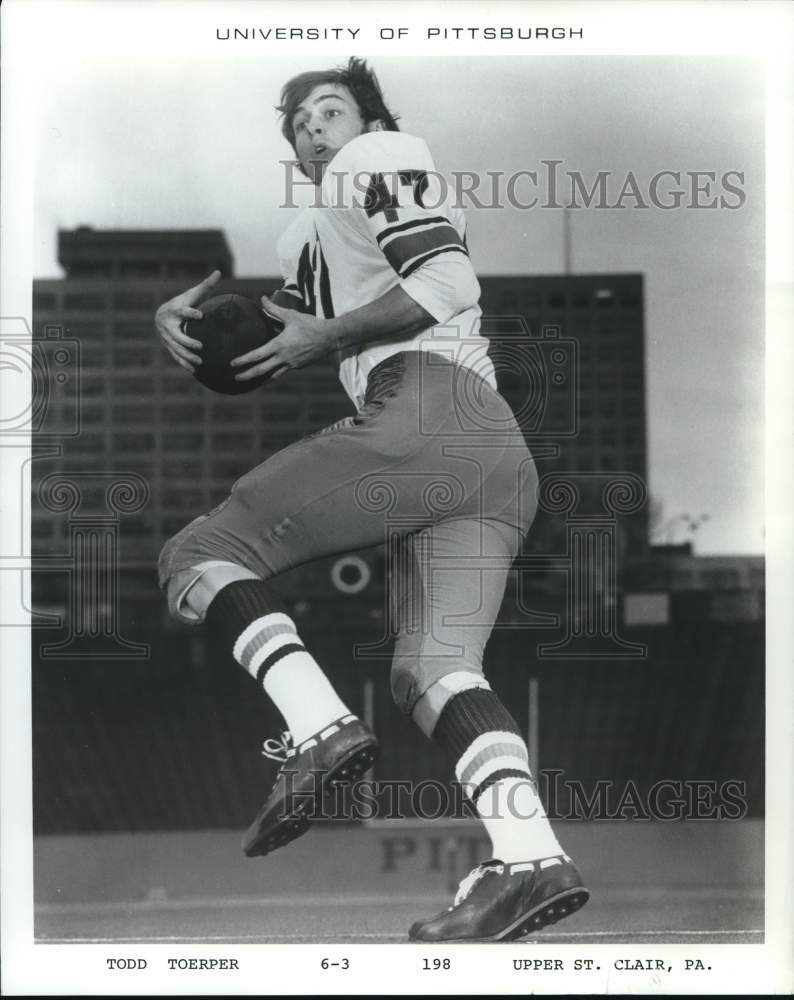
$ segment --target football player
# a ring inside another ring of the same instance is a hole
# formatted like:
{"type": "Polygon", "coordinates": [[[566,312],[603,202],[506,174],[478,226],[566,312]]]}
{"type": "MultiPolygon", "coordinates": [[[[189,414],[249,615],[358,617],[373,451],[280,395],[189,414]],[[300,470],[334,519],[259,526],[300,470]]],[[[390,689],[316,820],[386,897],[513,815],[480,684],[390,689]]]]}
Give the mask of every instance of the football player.
{"type": "MultiPolygon", "coordinates": [[[[248,856],[264,855],[308,829],[312,804],[334,785],[366,772],[377,752],[376,736],[345,705],[266,582],[281,572],[316,558],[397,540],[389,597],[396,641],[390,683],[396,704],[444,751],[492,840],[492,856],[464,879],[451,906],[436,917],[415,922],[408,935],[416,941],[510,940],[555,921],[588,900],[579,872],[558,842],[535,790],[522,732],[483,676],[483,652],[502,599],[508,570],[534,518],[537,480],[534,464],[509,406],[499,393],[479,321],[479,286],[467,250],[463,215],[445,191],[424,140],[400,132],[373,73],[362,60],[351,59],[345,68],[300,74],[285,85],[281,96],[282,132],[294,150],[301,170],[317,187],[317,203],[299,214],[278,243],[284,286],[262,307],[285,326],[279,336],[233,362],[248,366],[238,379],[281,375],[337,352],[340,378],[358,413],[277,453],[237,481],[223,504],[189,524],[163,547],[158,572],[173,616],[215,630],[238,662],[259,682],[285,719],[288,731],[280,742],[267,740],[265,751],[283,760],[279,778],[243,841],[248,856]]],[[[160,307],[155,322],[174,360],[189,370],[200,362],[200,345],[182,330],[185,319],[202,317],[196,305],[219,278],[218,273],[160,307]]]]}

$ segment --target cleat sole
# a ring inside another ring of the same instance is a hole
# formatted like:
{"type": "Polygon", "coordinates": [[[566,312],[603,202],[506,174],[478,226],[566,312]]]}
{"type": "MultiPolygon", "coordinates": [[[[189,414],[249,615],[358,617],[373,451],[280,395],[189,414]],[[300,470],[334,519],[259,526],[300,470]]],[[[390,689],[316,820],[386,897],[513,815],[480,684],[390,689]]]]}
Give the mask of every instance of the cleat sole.
{"type": "Polygon", "coordinates": [[[555,923],[579,909],[589,900],[589,891],[583,887],[575,887],[548,899],[542,904],[528,913],[523,915],[516,922],[488,940],[505,942],[514,940],[519,937],[542,930],[546,926],[555,923]]]}
{"type": "Polygon", "coordinates": [[[415,940],[424,943],[449,944],[460,943],[509,942],[540,931],[546,926],[555,923],[584,906],[590,897],[589,890],[582,886],[576,886],[548,898],[542,903],[523,914],[515,921],[498,933],[489,937],[449,939],[429,942],[409,932],[409,940],[415,940]]]}
{"type": "MultiPolygon", "coordinates": [[[[374,737],[369,741],[354,748],[338,761],[336,766],[321,777],[318,794],[315,798],[315,805],[320,805],[322,800],[332,795],[336,787],[356,779],[365,773],[378,758],[380,748],[374,737]]],[[[285,818],[277,829],[272,831],[261,842],[253,838],[249,841],[250,827],[243,843],[244,853],[249,857],[264,856],[305,834],[311,826],[311,818],[305,814],[310,806],[304,801],[299,810],[289,817],[285,818]]]]}

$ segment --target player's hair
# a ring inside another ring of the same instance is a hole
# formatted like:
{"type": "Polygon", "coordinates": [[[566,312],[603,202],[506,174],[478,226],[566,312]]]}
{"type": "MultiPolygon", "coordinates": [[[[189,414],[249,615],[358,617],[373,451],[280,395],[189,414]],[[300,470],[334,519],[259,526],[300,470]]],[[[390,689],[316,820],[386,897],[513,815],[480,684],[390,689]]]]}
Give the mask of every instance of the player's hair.
{"type": "Polygon", "coordinates": [[[309,71],[298,75],[289,80],[282,89],[279,104],[276,109],[282,116],[282,133],[295,149],[295,134],[293,119],[300,105],[314,88],[322,84],[335,84],[345,86],[351,93],[357,104],[364,123],[369,124],[380,119],[387,131],[398,131],[397,118],[387,107],[375,72],[368,67],[365,60],[351,57],[347,65],[324,71],[309,71]]]}

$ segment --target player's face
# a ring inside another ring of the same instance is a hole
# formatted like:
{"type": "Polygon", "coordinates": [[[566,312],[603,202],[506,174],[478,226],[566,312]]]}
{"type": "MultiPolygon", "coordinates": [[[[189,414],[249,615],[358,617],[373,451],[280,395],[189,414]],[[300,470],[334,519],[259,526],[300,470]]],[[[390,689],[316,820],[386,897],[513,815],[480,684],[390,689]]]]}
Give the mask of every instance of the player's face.
{"type": "Polygon", "coordinates": [[[346,87],[338,84],[321,84],[312,90],[297,110],[292,122],[295,133],[295,145],[298,156],[305,171],[315,184],[320,184],[327,165],[341,148],[367,130],[355,100],[346,87]]]}

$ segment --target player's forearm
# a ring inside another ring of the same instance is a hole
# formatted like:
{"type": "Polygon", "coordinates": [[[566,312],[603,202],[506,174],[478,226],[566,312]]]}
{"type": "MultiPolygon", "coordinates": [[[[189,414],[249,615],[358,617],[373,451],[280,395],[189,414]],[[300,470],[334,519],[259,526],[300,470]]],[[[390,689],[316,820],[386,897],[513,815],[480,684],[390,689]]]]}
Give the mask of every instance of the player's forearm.
{"type": "Polygon", "coordinates": [[[328,332],[336,349],[344,350],[364,343],[408,337],[430,328],[436,324],[436,319],[398,285],[372,302],[326,322],[328,332]]]}

